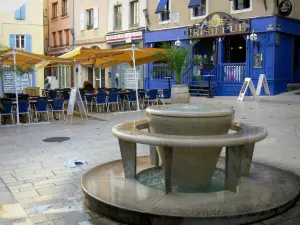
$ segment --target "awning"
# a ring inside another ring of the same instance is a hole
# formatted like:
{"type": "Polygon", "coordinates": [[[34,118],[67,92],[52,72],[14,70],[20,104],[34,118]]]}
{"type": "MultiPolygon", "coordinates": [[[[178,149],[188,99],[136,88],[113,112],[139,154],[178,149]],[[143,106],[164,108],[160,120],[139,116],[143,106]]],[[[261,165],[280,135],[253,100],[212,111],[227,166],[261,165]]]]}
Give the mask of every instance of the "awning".
{"type": "Polygon", "coordinates": [[[201,6],[202,4],[202,0],[190,0],[190,2],[188,6],[188,8],[197,8],[201,6]]]}
{"type": "Polygon", "coordinates": [[[59,59],[55,57],[42,55],[43,54],[37,54],[10,48],[3,51],[0,51],[0,64],[10,66],[14,65],[14,58],[13,56],[15,51],[16,57],[16,65],[20,67],[25,70],[43,61],[48,61],[50,62],[68,64],[68,65],[73,63],[72,60],[63,59],[59,59]]]}
{"type": "Polygon", "coordinates": [[[168,1],[169,0],[160,0],[156,10],[155,13],[157,14],[165,12],[165,7],[168,1]]]}

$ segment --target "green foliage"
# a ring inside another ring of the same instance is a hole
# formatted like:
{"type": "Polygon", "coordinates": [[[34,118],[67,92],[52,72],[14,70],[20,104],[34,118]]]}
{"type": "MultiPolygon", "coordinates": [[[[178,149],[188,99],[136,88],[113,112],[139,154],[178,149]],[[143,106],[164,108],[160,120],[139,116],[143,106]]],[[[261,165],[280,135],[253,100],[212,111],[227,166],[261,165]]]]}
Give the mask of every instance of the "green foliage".
{"type": "Polygon", "coordinates": [[[87,23],[86,25],[86,29],[89,30],[93,28],[93,24],[87,23]]]}
{"type": "Polygon", "coordinates": [[[187,68],[192,65],[198,63],[193,59],[189,60],[189,55],[194,46],[199,42],[194,42],[194,43],[190,45],[188,49],[180,48],[181,47],[176,47],[168,43],[163,43],[161,47],[166,50],[166,51],[162,53],[158,53],[159,57],[164,60],[168,64],[170,71],[176,75],[176,80],[177,84],[181,84],[182,82],[182,77],[184,69],[187,68]]]}

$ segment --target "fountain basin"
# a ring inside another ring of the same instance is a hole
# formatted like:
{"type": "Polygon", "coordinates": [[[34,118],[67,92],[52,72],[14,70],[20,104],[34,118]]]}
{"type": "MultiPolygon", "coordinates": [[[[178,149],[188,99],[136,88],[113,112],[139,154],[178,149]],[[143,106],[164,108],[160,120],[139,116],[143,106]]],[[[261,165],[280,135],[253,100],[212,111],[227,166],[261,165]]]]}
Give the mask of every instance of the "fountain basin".
{"type": "MultiPolygon", "coordinates": [[[[206,106],[205,107],[180,104],[173,104],[175,105],[157,106],[153,106],[146,109],[150,129],[151,133],[170,135],[193,136],[218,135],[227,134],[232,123],[235,111],[232,108],[222,109],[216,107],[206,106]]],[[[212,177],[214,171],[222,149],[221,147],[193,147],[188,146],[184,147],[174,147],[172,162],[172,169],[171,174],[172,184],[176,186],[180,189],[193,188],[204,188],[210,184],[212,177]]],[[[158,154],[163,166],[165,163],[165,148],[161,146],[157,147],[158,154]]]]}

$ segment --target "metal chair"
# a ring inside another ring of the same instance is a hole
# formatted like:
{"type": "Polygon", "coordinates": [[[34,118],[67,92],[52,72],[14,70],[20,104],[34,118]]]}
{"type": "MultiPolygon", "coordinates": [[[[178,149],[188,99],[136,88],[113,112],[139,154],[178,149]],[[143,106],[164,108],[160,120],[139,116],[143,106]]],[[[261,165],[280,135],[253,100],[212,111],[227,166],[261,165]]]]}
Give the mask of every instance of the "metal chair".
{"type": "Polygon", "coordinates": [[[97,111],[98,114],[99,112],[99,107],[102,106],[104,112],[105,106],[107,107],[107,94],[104,92],[100,92],[102,93],[98,93],[96,99],[95,98],[95,103],[97,111]]]}
{"type": "Polygon", "coordinates": [[[54,121],[54,113],[58,112],[59,114],[59,121],[60,119],[60,114],[62,114],[65,121],[64,106],[64,99],[60,98],[56,98],[54,99],[53,100],[52,105],[49,109],[52,113],[52,118],[54,121]]]}
{"type": "Polygon", "coordinates": [[[148,92],[147,100],[148,106],[150,106],[150,102],[152,106],[155,101],[158,106],[158,90],[156,89],[152,89],[148,91],[148,92]]]}
{"type": "Polygon", "coordinates": [[[171,90],[169,89],[163,89],[162,94],[161,98],[160,96],[160,100],[165,106],[166,101],[167,102],[171,103],[171,90]]]}
{"type": "Polygon", "coordinates": [[[30,123],[32,118],[31,117],[31,112],[30,105],[28,100],[20,100],[19,102],[18,100],[19,111],[19,115],[23,115],[23,114],[27,115],[28,119],[29,124],[30,123]]]}
{"type": "Polygon", "coordinates": [[[47,114],[48,121],[50,121],[49,113],[48,108],[49,110],[48,105],[48,100],[46,99],[37,99],[37,100],[34,106],[36,115],[36,121],[38,121],[38,115],[39,113],[43,113],[47,114]]]}
{"type": "Polygon", "coordinates": [[[90,105],[91,113],[93,110],[93,102],[95,102],[94,99],[94,95],[92,94],[85,94],[83,101],[84,101],[87,111],[88,113],[88,105],[90,105]]]}
{"type": "Polygon", "coordinates": [[[0,123],[2,118],[2,116],[11,116],[12,123],[14,124],[13,106],[12,102],[10,101],[2,101],[1,103],[2,107],[0,109],[0,123]]]}
{"type": "Polygon", "coordinates": [[[120,110],[120,108],[118,92],[112,92],[114,93],[110,93],[108,96],[107,107],[107,113],[110,112],[110,105],[114,106],[118,106],[116,108],[119,112],[120,110]]]}
{"type": "Polygon", "coordinates": [[[128,108],[130,111],[133,107],[133,104],[137,104],[136,100],[137,102],[136,95],[136,91],[130,91],[128,96],[126,96],[127,98],[126,103],[128,104],[128,108]]]}

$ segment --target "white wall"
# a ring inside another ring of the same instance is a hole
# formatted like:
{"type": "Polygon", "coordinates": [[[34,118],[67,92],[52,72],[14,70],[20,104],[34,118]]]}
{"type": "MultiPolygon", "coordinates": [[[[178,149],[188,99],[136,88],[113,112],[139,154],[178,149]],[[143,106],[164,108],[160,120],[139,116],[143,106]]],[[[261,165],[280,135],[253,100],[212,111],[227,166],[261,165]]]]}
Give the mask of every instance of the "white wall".
{"type": "MultiPolygon", "coordinates": [[[[109,0],[108,11],[108,31],[109,33],[114,31],[114,6],[118,4],[122,5],[122,10],[121,14],[122,18],[122,31],[125,31],[130,30],[129,23],[130,25],[130,0],[109,0]]],[[[146,26],[146,22],[143,10],[147,8],[147,0],[138,0],[139,4],[139,27],[145,27],[146,26]]],[[[137,28],[139,28],[138,27],[134,27],[137,28]]]]}

